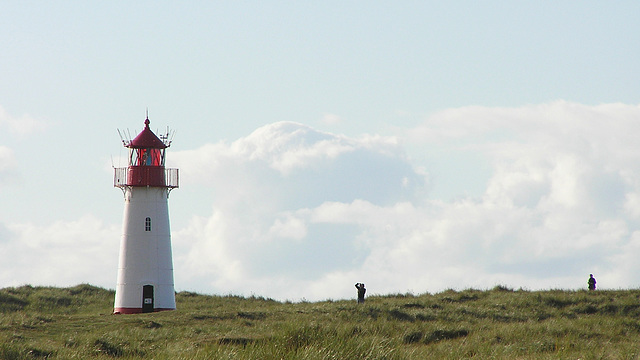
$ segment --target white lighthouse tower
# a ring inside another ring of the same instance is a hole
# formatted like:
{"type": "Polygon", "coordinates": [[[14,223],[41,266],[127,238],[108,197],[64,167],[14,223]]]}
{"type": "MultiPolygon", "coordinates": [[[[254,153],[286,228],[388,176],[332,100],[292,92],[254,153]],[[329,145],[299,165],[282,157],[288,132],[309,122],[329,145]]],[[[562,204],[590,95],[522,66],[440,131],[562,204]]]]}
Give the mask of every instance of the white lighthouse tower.
{"type": "Polygon", "coordinates": [[[125,203],[114,309],[114,313],[128,314],[176,309],[173,273],[170,226],[168,207],[168,197],[171,190],[178,187],[178,169],[165,169],[165,149],[171,145],[167,134],[158,137],[149,128],[150,122],[147,115],[145,127],[133,140],[123,139],[123,145],[129,149],[128,168],[115,168],[114,186],[122,189],[125,203]]]}

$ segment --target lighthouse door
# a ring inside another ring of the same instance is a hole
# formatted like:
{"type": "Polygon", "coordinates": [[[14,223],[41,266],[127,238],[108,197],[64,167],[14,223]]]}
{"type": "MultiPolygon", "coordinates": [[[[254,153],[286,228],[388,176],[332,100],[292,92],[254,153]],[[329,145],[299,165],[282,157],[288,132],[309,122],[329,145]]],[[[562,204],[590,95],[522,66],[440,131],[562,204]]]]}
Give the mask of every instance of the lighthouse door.
{"type": "Polygon", "coordinates": [[[143,295],[142,312],[145,313],[153,312],[154,310],[154,287],[151,285],[144,285],[143,288],[143,295]]]}

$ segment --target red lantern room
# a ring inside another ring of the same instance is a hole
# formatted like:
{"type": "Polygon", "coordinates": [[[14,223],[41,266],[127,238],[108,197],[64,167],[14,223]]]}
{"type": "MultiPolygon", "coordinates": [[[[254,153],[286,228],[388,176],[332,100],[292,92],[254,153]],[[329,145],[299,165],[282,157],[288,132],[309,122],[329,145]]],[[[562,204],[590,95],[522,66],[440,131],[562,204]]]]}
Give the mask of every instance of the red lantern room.
{"type": "Polygon", "coordinates": [[[140,186],[173,188],[178,187],[178,173],[177,169],[165,169],[165,149],[170,146],[171,142],[167,139],[169,135],[161,135],[162,139],[155,135],[149,126],[150,122],[148,116],[144,123],[145,127],[134,139],[129,141],[123,140],[123,145],[129,149],[128,168],[117,168],[115,173],[114,186],[120,187],[127,186],[140,186]]]}
{"type": "Polygon", "coordinates": [[[128,148],[132,149],[131,154],[132,155],[129,164],[131,166],[164,166],[164,149],[169,147],[150,130],[149,126],[150,122],[148,118],[145,121],[145,127],[142,132],[127,145],[128,148]]]}

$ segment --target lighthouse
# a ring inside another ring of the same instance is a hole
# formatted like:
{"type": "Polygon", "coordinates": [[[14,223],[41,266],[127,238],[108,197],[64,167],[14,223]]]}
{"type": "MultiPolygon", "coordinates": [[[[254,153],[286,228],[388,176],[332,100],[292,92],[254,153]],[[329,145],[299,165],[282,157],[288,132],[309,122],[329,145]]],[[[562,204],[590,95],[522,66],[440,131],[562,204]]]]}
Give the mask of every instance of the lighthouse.
{"type": "Polygon", "coordinates": [[[127,314],[172,310],[176,308],[174,287],[168,199],[170,191],[178,187],[178,169],[165,169],[165,151],[171,144],[168,133],[157,137],[149,127],[150,122],[147,115],[144,129],[132,140],[122,138],[123,145],[129,150],[128,168],[115,168],[114,185],[122,190],[124,197],[124,211],[114,309],[114,313],[127,314]]]}

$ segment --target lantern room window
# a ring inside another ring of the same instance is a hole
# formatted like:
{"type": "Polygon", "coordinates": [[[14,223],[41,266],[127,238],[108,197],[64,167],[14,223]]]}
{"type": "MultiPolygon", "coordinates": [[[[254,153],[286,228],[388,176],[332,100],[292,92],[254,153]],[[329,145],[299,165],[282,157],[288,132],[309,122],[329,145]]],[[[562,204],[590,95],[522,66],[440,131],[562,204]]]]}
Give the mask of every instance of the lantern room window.
{"type": "Polygon", "coordinates": [[[132,148],[130,152],[130,162],[131,166],[164,166],[164,149],[148,148],[132,148]]]}
{"type": "Polygon", "coordinates": [[[145,222],[145,231],[151,231],[151,219],[150,217],[146,217],[145,222]]]}

